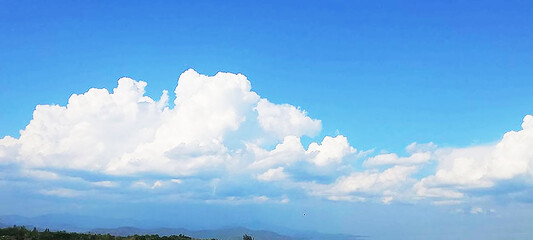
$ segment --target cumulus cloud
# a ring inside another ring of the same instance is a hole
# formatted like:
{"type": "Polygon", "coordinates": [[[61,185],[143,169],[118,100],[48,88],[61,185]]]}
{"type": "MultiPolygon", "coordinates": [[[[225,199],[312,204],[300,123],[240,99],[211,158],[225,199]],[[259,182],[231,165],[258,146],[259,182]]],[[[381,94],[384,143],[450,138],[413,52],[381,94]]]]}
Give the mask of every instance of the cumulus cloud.
{"type": "Polygon", "coordinates": [[[78,95],[74,94],[69,98],[67,106],[49,105],[38,105],[33,114],[33,118],[22,132],[19,139],[4,138],[1,143],[3,148],[10,147],[9,151],[4,150],[0,161],[14,161],[28,167],[45,167],[75,169],[98,171],[105,170],[110,161],[119,157],[124,153],[131,151],[139,144],[151,138],[159,121],[161,112],[156,101],[144,96],[144,88],[147,83],[134,81],[123,77],[111,94],[106,89],[91,89],[86,93],[78,95]]]}
{"type": "Polygon", "coordinates": [[[317,134],[321,129],[321,121],[319,120],[312,119],[308,117],[306,112],[294,106],[287,104],[280,105],[271,103],[266,99],[261,99],[255,108],[258,113],[258,120],[261,126],[265,131],[274,133],[279,137],[283,137],[288,135],[299,136],[306,135],[311,137],[317,134]]]}
{"type": "Polygon", "coordinates": [[[533,184],[533,116],[526,116],[520,131],[509,131],[497,144],[460,148],[440,148],[434,143],[412,143],[405,148],[407,154],[389,153],[366,157],[371,151],[357,151],[344,135],[328,136],[315,140],[305,147],[301,140],[302,136],[313,137],[320,133],[322,123],[297,106],[273,103],[253,91],[250,81],[243,74],[219,73],[213,76],[202,75],[191,69],[181,74],[174,90],[175,100],[173,106],[169,106],[169,92],[165,90],[157,100],[145,95],[146,82],[121,77],[112,92],[105,89],[89,89],[86,93],[72,95],[65,106],[55,105],[38,105],[33,112],[33,118],[17,138],[6,136],[0,139],[0,165],[9,167],[0,170],[3,175],[3,182],[16,181],[21,178],[31,181],[42,181],[44,189],[36,192],[46,195],[72,198],[85,196],[88,188],[103,191],[121,187],[125,193],[149,192],[165,199],[197,199],[216,202],[266,202],[287,203],[291,194],[299,194],[338,201],[362,201],[373,200],[387,204],[396,201],[412,201],[429,199],[438,205],[462,203],[472,190],[492,188],[502,181],[525,181],[526,186],[533,184]]]}
{"type": "Polygon", "coordinates": [[[232,159],[232,149],[228,149],[225,143],[228,133],[237,131],[244,121],[256,122],[256,127],[251,131],[262,132],[272,132],[279,136],[288,136],[315,135],[320,129],[320,121],[309,118],[306,112],[288,104],[278,105],[261,98],[251,90],[251,84],[242,74],[219,73],[211,77],[199,74],[191,69],[181,74],[175,91],[176,97],[174,109],[168,108],[168,93],[164,91],[158,102],[144,95],[147,83],[122,77],[118,82],[118,86],[110,93],[105,89],[91,89],[83,94],[75,94],[71,96],[66,106],[50,105],[40,105],[36,107],[31,121],[21,133],[21,138],[4,137],[0,143],[0,159],[4,162],[17,162],[30,168],[39,167],[72,169],[95,171],[118,175],[131,174],[139,172],[158,172],[176,176],[185,176],[209,169],[215,170],[232,159]],[[256,119],[246,119],[254,114],[256,119]]]}
{"type": "Polygon", "coordinates": [[[299,137],[293,136],[286,136],[283,141],[284,142],[278,144],[273,150],[269,151],[262,148],[258,146],[253,144],[249,144],[247,148],[252,153],[255,160],[251,165],[251,167],[256,168],[268,168],[273,166],[286,165],[290,164],[294,162],[303,160],[306,158],[305,154],[305,150],[301,142],[299,137]]]}
{"type": "Polygon", "coordinates": [[[248,145],[248,149],[254,156],[255,161],[249,166],[253,168],[260,168],[262,169],[277,166],[297,166],[301,168],[307,163],[315,166],[309,168],[326,170],[331,169],[331,167],[342,165],[343,160],[348,156],[357,152],[357,150],[348,143],[347,138],[341,135],[334,137],[328,136],[324,137],[321,143],[313,142],[305,149],[301,142],[299,137],[293,136],[286,136],[282,143],[278,144],[273,150],[269,151],[252,144],[248,145]]]}
{"type": "Polygon", "coordinates": [[[346,137],[339,135],[335,137],[325,136],[321,144],[314,142],[310,144],[308,149],[306,153],[311,156],[310,161],[311,161],[318,166],[323,166],[328,165],[334,163],[341,163],[345,156],[356,152],[356,149],[350,146],[346,137]]]}
{"type": "Polygon", "coordinates": [[[500,141],[495,144],[462,148],[447,148],[435,150],[435,154],[438,164],[435,174],[424,178],[416,185],[420,196],[434,197],[461,198],[466,191],[473,189],[487,189],[495,186],[498,182],[511,180],[531,182],[533,175],[533,116],[527,115],[524,119],[522,125],[522,130],[507,132],[500,141]]]}
{"type": "MultiPolygon", "coordinates": [[[[0,164],[13,164],[24,170],[19,173],[42,179],[52,180],[65,177],[55,173],[68,171],[85,172],[107,176],[138,177],[129,183],[132,189],[163,189],[171,183],[184,185],[182,178],[195,178],[199,181],[211,182],[215,180],[232,182],[231,178],[247,178],[243,175],[255,175],[258,181],[281,181],[291,176],[284,167],[297,162],[311,163],[317,166],[340,164],[344,158],[357,150],[348,144],[346,137],[340,135],[335,137],[326,136],[321,143],[312,143],[305,148],[300,141],[301,136],[314,136],[321,131],[321,121],[310,117],[305,111],[294,105],[273,103],[253,92],[249,80],[243,74],[218,73],[214,76],[205,76],[190,69],[181,74],[174,92],[175,96],[174,107],[168,106],[169,94],[165,89],[157,101],[145,95],[146,82],[125,78],[118,79],[118,86],[110,92],[105,89],[91,89],[84,93],[71,95],[66,106],[52,105],[38,105],[29,124],[22,130],[19,139],[8,136],[0,139],[0,164]],[[147,179],[142,176],[161,176],[161,179],[147,179]],[[276,143],[275,149],[267,150],[270,143],[276,143]]],[[[72,197],[81,195],[64,187],[43,194],[72,197]]],[[[99,180],[88,184],[98,187],[110,188],[122,185],[114,181],[99,180]]]]}

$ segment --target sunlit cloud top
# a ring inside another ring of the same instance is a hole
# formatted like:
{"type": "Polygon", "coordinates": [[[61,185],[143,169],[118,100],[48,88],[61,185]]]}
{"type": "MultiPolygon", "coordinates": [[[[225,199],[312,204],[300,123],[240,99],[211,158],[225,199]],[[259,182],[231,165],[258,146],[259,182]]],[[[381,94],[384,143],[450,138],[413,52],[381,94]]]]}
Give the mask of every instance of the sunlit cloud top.
{"type": "Polygon", "coordinates": [[[93,88],[82,94],[72,94],[66,106],[38,105],[29,124],[22,130],[19,138],[7,136],[0,139],[0,164],[4,165],[3,184],[22,184],[38,180],[40,185],[31,190],[38,194],[69,198],[86,197],[97,193],[110,199],[170,201],[200,201],[230,203],[288,203],[291,198],[315,198],[336,201],[372,201],[388,204],[395,201],[415,203],[454,204],[468,201],[472,198],[491,198],[491,191],[503,182],[520,186],[507,190],[509,194],[526,194],[533,182],[533,115],[524,118],[521,130],[505,133],[498,143],[464,148],[441,148],[433,143],[413,143],[406,147],[406,154],[363,151],[351,145],[346,137],[341,134],[315,139],[321,132],[321,120],[297,106],[272,102],[253,91],[250,81],[243,74],[221,73],[207,77],[191,69],[181,74],[174,92],[175,104],[169,105],[169,93],[165,90],[157,100],[145,95],[146,82],[125,78],[118,79],[118,86],[111,91],[93,88]],[[304,135],[314,140],[309,144],[303,144],[301,139],[304,135]]]}

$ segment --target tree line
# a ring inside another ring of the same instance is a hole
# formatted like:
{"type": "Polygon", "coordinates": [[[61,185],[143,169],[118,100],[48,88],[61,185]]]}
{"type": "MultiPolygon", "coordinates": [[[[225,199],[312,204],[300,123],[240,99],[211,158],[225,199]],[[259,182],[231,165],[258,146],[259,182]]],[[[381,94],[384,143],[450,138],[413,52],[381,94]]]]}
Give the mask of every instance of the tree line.
{"type": "MultiPolygon", "coordinates": [[[[50,231],[47,227],[44,231],[40,231],[34,227],[31,231],[23,226],[14,226],[0,229],[0,240],[196,240],[191,237],[180,234],[179,235],[161,236],[157,234],[147,235],[135,235],[124,237],[107,234],[81,233],[61,231],[50,231]]],[[[210,240],[216,240],[215,238],[210,240]]]]}
{"type": "MultiPolygon", "coordinates": [[[[0,228],[0,240],[202,240],[179,234],[180,235],[160,236],[158,234],[144,235],[135,235],[124,237],[107,234],[83,233],[60,231],[51,231],[47,228],[41,232],[35,227],[31,230],[30,230],[23,226],[18,226],[14,225],[14,227],[0,228]]],[[[255,239],[247,234],[243,235],[243,240],[253,240],[255,239]]],[[[216,239],[209,239],[212,240],[218,240],[216,239]]]]}

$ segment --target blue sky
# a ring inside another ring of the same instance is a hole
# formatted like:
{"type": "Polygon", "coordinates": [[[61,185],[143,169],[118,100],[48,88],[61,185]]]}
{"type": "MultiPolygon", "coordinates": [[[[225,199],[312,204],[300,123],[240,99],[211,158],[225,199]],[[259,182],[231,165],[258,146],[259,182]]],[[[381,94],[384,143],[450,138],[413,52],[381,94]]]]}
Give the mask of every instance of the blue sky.
{"type": "Polygon", "coordinates": [[[208,223],[200,220],[188,227],[220,227],[228,210],[244,214],[252,212],[248,223],[230,216],[232,224],[291,226],[295,228],[381,236],[383,228],[391,228],[390,237],[402,233],[413,238],[443,233],[434,229],[450,229],[466,236],[481,236],[497,225],[522,237],[533,215],[531,186],[533,162],[532,120],[526,116],[533,113],[533,67],[533,7],[528,1],[488,1],[481,4],[461,1],[405,2],[385,1],[370,3],[352,1],[314,2],[273,2],[157,1],[71,2],[0,1],[0,138],[0,189],[4,192],[0,212],[32,216],[52,212],[96,215],[107,208],[106,214],[147,219],[154,217],[143,211],[131,215],[132,209],[147,208],[161,213],[156,218],[171,219],[168,212],[186,204],[188,211],[215,219],[208,223]],[[295,216],[310,209],[324,209],[303,222],[295,216]],[[168,101],[159,98],[168,89],[168,101]],[[393,228],[404,217],[409,220],[393,228]],[[319,222],[331,218],[330,225],[319,222]],[[173,93],[178,85],[181,95],[173,93]],[[419,219],[437,219],[428,223],[419,219]],[[51,105],[35,110],[37,105],[51,105]],[[465,222],[453,227],[455,221],[465,222]]]}

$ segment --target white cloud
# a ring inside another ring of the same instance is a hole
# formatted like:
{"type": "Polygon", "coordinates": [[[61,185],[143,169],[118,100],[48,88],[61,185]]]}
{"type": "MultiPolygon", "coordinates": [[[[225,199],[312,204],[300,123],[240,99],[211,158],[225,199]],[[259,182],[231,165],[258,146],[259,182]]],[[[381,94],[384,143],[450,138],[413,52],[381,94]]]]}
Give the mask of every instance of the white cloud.
{"type": "Polygon", "coordinates": [[[284,169],[283,167],[280,167],[276,168],[270,169],[265,172],[264,173],[257,176],[257,180],[258,179],[262,181],[276,181],[285,179],[288,176],[284,173],[284,169]]]}
{"type": "Polygon", "coordinates": [[[493,146],[476,146],[478,147],[473,147],[457,149],[445,149],[437,153],[439,164],[435,176],[427,178],[428,182],[433,181],[437,184],[447,184],[460,185],[464,187],[491,187],[494,183],[489,179],[487,177],[487,168],[488,161],[491,157],[493,149],[493,146]]]}
{"type": "Polygon", "coordinates": [[[192,175],[206,168],[215,168],[229,160],[228,148],[224,145],[226,133],[238,130],[239,126],[245,121],[248,113],[253,111],[259,100],[259,96],[251,90],[250,82],[242,74],[219,73],[211,77],[199,74],[192,70],[188,70],[180,76],[175,92],[176,96],[174,109],[165,109],[162,113],[161,123],[157,128],[152,140],[139,144],[133,152],[126,153],[119,159],[110,163],[106,170],[112,174],[132,173],[141,171],[156,172],[161,172],[177,176],[192,175]]]}
{"type": "Polygon", "coordinates": [[[417,184],[419,195],[427,197],[437,197],[460,198],[464,196],[463,191],[470,189],[484,189],[492,187],[502,180],[519,179],[526,180],[526,183],[531,181],[533,174],[533,116],[529,115],[524,118],[522,126],[522,130],[507,132],[499,142],[493,145],[489,145],[460,148],[454,148],[436,149],[435,155],[439,163],[437,168],[435,174],[424,178],[417,184]]]}
{"type": "MultiPolygon", "coordinates": [[[[170,187],[170,183],[181,184],[182,188],[195,188],[183,183],[182,178],[201,176],[203,182],[211,182],[215,179],[228,179],[255,176],[258,181],[286,181],[290,173],[287,169],[297,170],[295,163],[308,164],[306,171],[320,172],[322,167],[333,165],[342,166],[345,157],[357,151],[349,145],[347,138],[341,135],[335,137],[325,136],[321,143],[311,143],[306,151],[300,140],[302,135],[315,136],[321,129],[321,121],[310,117],[303,109],[287,104],[274,104],[251,91],[251,84],[243,74],[218,73],[214,76],[201,75],[193,70],[188,70],[180,75],[175,91],[176,97],[173,108],[168,106],[168,91],[164,91],[158,101],[144,95],[147,83],[126,78],[119,79],[117,87],[110,92],[105,89],[91,89],[82,94],[75,94],[70,97],[66,106],[52,105],[40,105],[36,107],[31,121],[21,133],[20,138],[6,137],[0,139],[0,163],[16,164],[25,170],[25,174],[34,178],[68,181],[107,188],[122,185],[118,182],[104,181],[91,182],[79,177],[62,176],[58,171],[87,171],[93,174],[135,176],[139,179],[123,183],[133,189],[156,189],[170,187]],[[149,180],[153,175],[164,176],[164,180],[149,180]],[[274,149],[266,150],[272,143],[276,144],[274,149]]],[[[42,193],[68,195],[66,188],[56,188],[61,190],[42,193]]],[[[287,197],[278,201],[289,201],[287,197]]],[[[213,187],[213,196],[217,193],[213,187]]]]}
{"type": "Polygon", "coordinates": [[[17,162],[16,161],[16,160],[20,146],[19,140],[10,136],[6,136],[0,139],[0,164],[5,163],[17,162]]]}
{"type": "Polygon", "coordinates": [[[367,167],[379,166],[384,165],[413,165],[425,163],[429,161],[431,157],[431,154],[427,152],[417,152],[408,157],[398,157],[398,155],[394,153],[385,154],[381,154],[367,159],[363,164],[367,167]]]}
{"type": "Polygon", "coordinates": [[[267,132],[271,132],[282,139],[285,136],[291,135],[301,137],[299,136],[305,135],[313,137],[321,130],[321,121],[319,120],[312,119],[308,117],[306,112],[298,108],[288,104],[279,105],[271,103],[266,99],[261,99],[257,105],[256,109],[258,113],[258,120],[262,128],[267,132]]]}
{"type": "Polygon", "coordinates": [[[106,168],[107,164],[124,153],[131,151],[139,144],[150,139],[160,118],[160,111],[153,100],[143,95],[146,82],[137,82],[127,78],[121,78],[118,87],[111,93],[104,89],[91,89],[84,94],[71,96],[66,107],[51,105],[40,105],[36,107],[31,121],[21,133],[17,143],[20,147],[15,158],[23,165],[30,167],[45,167],[90,170],[100,171],[106,168]]]}
{"type": "Polygon", "coordinates": [[[253,153],[255,160],[251,165],[252,168],[268,168],[274,166],[284,165],[289,164],[293,162],[298,161],[305,159],[305,150],[300,141],[300,138],[295,136],[286,136],[280,144],[276,145],[275,149],[268,151],[258,146],[250,143],[247,147],[250,152],[253,153]]]}
{"type": "Polygon", "coordinates": [[[266,196],[262,195],[263,196],[259,196],[253,197],[253,200],[257,202],[265,202],[269,200],[270,199],[266,196]]]}
{"type": "MultiPolygon", "coordinates": [[[[349,145],[347,138],[341,135],[335,137],[325,136],[321,144],[314,142],[310,144],[307,150],[303,147],[299,137],[293,136],[286,136],[283,140],[283,142],[277,145],[273,150],[269,151],[266,150],[253,144],[248,144],[247,148],[253,155],[255,160],[250,166],[251,168],[262,169],[281,166],[290,166],[299,162],[305,162],[310,163],[315,166],[310,167],[312,170],[314,167],[315,172],[321,172],[328,171],[331,166],[340,166],[348,155],[356,153],[356,149],[349,145]]],[[[337,168],[331,168],[334,170],[337,168]]]]}
{"type": "Polygon", "coordinates": [[[464,194],[456,190],[448,189],[444,188],[434,187],[428,188],[424,186],[424,181],[422,181],[414,185],[414,189],[415,189],[418,196],[425,197],[435,198],[454,199],[459,199],[464,197],[464,194]]]}
{"type": "MultiPolygon", "coordinates": [[[[144,95],[147,83],[126,78],[119,79],[117,87],[111,92],[105,89],[91,89],[82,94],[75,94],[70,97],[66,106],[52,105],[38,105],[33,113],[33,118],[17,138],[7,136],[0,139],[0,164],[14,168],[7,178],[12,178],[16,175],[29,179],[54,182],[39,192],[43,194],[70,197],[84,195],[83,191],[60,186],[65,182],[108,188],[129,185],[128,191],[147,192],[158,194],[172,190],[189,191],[175,195],[180,198],[200,196],[204,199],[227,201],[233,200],[220,192],[233,192],[223,188],[239,188],[242,181],[257,181],[272,188],[279,186],[318,197],[338,201],[360,201],[375,200],[387,204],[393,201],[410,201],[428,198],[435,204],[459,203],[468,197],[468,190],[493,187],[503,180],[525,181],[530,185],[533,180],[533,116],[526,116],[520,131],[509,131],[497,144],[460,148],[439,148],[433,143],[422,144],[413,143],[405,148],[409,156],[401,157],[396,153],[380,154],[369,158],[361,164],[355,161],[371,151],[358,152],[343,135],[327,136],[304,147],[299,137],[317,135],[321,129],[321,121],[310,117],[305,111],[292,105],[271,103],[254,92],[248,79],[242,74],[219,73],[214,76],[201,75],[193,70],[188,70],[180,75],[175,91],[174,107],[168,107],[168,91],[164,91],[158,101],[144,95]],[[127,176],[128,180],[114,181],[90,181],[75,173],[82,172],[99,175],[127,176]],[[425,169],[424,178],[416,179],[413,175],[420,169],[425,169]],[[436,169],[432,172],[430,162],[437,163],[436,169]]],[[[255,193],[233,196],[235,201],[248,202],[289,202],[288,196],[279,197],[281,189],[277,189],[277,196],[269,196],[274,190],[248,188],[255,193]]]]}
{"type": "Polygon", "coordinates": [[[415,180],[410,179],[410,175],[416,172],[417,168],[413,166],[395,166],[380,172],[369,170],[362,172],[354,172],[348,176],[339,177],[333,184],[309,184],[305,186],[311,190],[311,194],[319,196],[325,196],[329,199],[336,200],[349,200],[347,201],[361,200],[361,195],[365,195],[382,196],[386,202],[390,202],[396,196],[402,195],[407,182],[411,182],[415,180]]]}
{"type": "Polygon", "coordinates": [[[364,167],[372,167],[386,165],[415,165],[427,163],[432,157],[432,152],[438,147],[433,143],[421,144],[414,142],[406,147],[406,151],[411,154],[409,157],[400,157],[395,153],[390,153],[382,154],[372,157],[368,158],[364,163],[364,167]]]}
{"type": "Polygon", "coordinates": [[[180,184],[183,182],[181,179],[171,179],[172,184],[173,183],[180,184]]]}
{"type": "Polygon", "coordinates": [[[53,172],[41,170],[26,169],[22,169],[20,172],[20,175],[33,178],[45,180],[56,180],[60,178],[61,177],[57,174],[53,172]]]}
{"type": "Polygon", "coordinates": [[[325,136],[321,144],[319,144],[314,142],[310,144],[308,149],[305,153],[310,156],[310,161],[319,166],[323,166],[337,163],[341,163],[345,156],[356,152],[356,149],[350,146],[346,137],[339,135],[335,137],[325,136]]]}
{"type": "Polygon", "coordinates": [[[517,176],[524,175],[531,177],[533,176],[533,115],[528,115],[523,119],[522,130],[518,131],[513,131],[507,132],[499,143],[495,146],[488,164],[487,174],[490,178],[499,179],[510,179],[517,176]]]}
{"type": "Polygon", "coordinates": [[[158,172],[178,176],[194,174],[204,168],[214,168],[228,160],[229,154],[224,142],[225,133],[237,130],[242,122],[246,120],[246,114],[253,111],[259,100],[259,96],[251,90],[250,82],[242,75],[223,73],[210,77],[188,70],[181,75],[175,91],[177,96],[173,110],[165,106],[168,99],[166,90],[158,102],[144,95],[146,83],[122,77],[111,94],[106,89],[91,89],[83,94],[70,96],[67,106],[49,105],[38,105],[30,124],[22,131],[19,140],[7,136],[0,141],[0,162],[15,161],[27,167],[41,167],[95,171],[120,175],[142,172],[158,172]]]}

